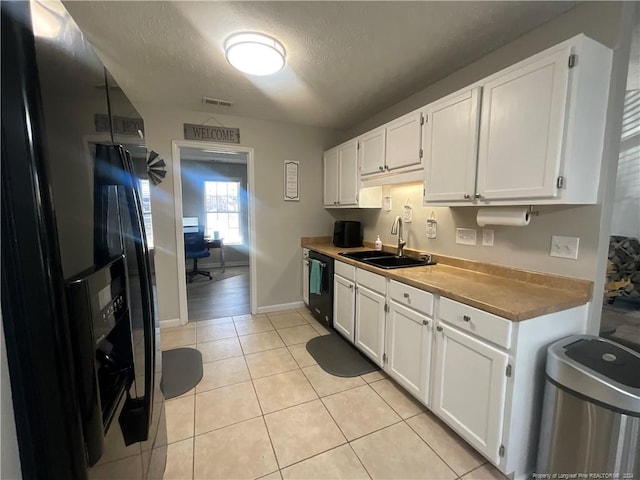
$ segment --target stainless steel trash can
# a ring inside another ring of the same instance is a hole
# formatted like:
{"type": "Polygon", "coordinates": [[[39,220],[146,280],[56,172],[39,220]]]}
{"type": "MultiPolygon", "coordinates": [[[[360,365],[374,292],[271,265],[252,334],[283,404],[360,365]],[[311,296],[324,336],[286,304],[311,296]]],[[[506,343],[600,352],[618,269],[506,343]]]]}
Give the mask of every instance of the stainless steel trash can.
{"type": "Polygon", "coordinates": [[[604,478],[625,480],[640,479],[640,354],[604,338],[583,335],[565,338],[547,347],[546,376],[536,476],[542,478],[539,474],[551,474],[550,478],[604,478]]]}

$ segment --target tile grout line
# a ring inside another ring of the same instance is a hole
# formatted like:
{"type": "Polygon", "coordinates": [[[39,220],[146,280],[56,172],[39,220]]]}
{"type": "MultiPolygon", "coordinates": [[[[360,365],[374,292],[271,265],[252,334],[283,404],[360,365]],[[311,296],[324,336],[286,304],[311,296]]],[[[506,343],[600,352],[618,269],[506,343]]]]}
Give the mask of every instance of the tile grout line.
{"type": "MultiPolygon", "coordinates": [[[[406,423],[410,430],[414,432],[427,446],[455,475],[457,479],[463,476],[459,475],[455,469],[431,446],[405,419],[404,422],[406,423]]],[[[409,417],[414,418],[415,417],[409,417]]],[[[467,473],[463,474],[464,475],[467,473]]]]}
{"type": "Polygon", "coordinates": [[[374,382],[368,383],[367,381],[367,384],[382,400],[396,415],[403,420],[405,420],[405,418],[379,393],[376,389],[371,386],[374,383],[381,382],[384,380],[389,380],[388,377],[387,379],[383,379],[377,380],[374,382]]]}
{"type": "Polygon", "coordinates": [[[373,478],[371,474],[368,470],[355,450],[352,445],[351,442],[348,442],[348,445],[351,450],[364,470],[366,472],[370,479],[374,479],[373,478]]]}
{"type": "MultiPolygon", "coordinates": [[[[254,383],[252,378],[251,383],[253,391],[261,413],[261,419],[268,437],[271,448],[276,464],[277,470],[280,471],[280,463],[277,455],[275,449],[268,426],[266,420],[263,408],[254,383]]],[[[248,371],[250,372],[246,357],[246,354],[243,358],[248,371]]],[[[280,474],[281,478],[283,476],[280,474]]]]}

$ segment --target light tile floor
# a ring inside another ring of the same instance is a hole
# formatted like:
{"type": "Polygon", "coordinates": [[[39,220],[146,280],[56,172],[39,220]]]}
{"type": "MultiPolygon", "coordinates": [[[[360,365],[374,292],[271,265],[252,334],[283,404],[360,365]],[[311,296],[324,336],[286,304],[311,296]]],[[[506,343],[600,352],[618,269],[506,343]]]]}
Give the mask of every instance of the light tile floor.
{"type": "Polygon", "coordinates": [[[163,330],[161,338],[163,349],[187,346],[199,349],[203,355],[203,379],[197,387],[177,398],[166,401],[167,433],[167,463],[164,479],[457,479],[468,480],[485,479],[506,480],[503,476],[456,435],[382,372],[374,372],[361,377],[341,378],[325,373],[306,350],[305,345],[310,338],[329,333],[304,309],[266,314],[218,318],[163,330]]]}

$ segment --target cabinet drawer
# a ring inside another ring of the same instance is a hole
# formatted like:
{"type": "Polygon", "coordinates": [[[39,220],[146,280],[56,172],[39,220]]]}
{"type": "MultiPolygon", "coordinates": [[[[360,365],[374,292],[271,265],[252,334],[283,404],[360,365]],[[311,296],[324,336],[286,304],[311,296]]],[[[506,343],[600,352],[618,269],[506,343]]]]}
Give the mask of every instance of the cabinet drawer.
{"type": "Polygon", "coordinates": [[[356,272],[356,267],[347,264],[339,261],[335,261],[334,266],[334,273],[354,282],[356,277],[355,270],[356,272]]]}
{"type": "Polygon", "coordinates": [[[492,342],[507,349],[511,347],[511,336],[512,322],[503,318],[457,302],[446,298],[440,298],[439,318],[445,321],[477,336],[492,342]]]}
{"type": "Polygon", "coordinates": [[[402,305],[404,305],[426,315],[431,316],[433,315],[433,295],[430,293],[396,281],[391,279],[389,286],[389,294],[391,299],[402,305]]]}
{"type": "Polygon", "coordinates": [[[369,272],[361,269],[357,269],[356,274],[356,278],[357,284],[362,285],[374,291],[384,294],[386,293],[386,278],[380,275],[369,272]]]}

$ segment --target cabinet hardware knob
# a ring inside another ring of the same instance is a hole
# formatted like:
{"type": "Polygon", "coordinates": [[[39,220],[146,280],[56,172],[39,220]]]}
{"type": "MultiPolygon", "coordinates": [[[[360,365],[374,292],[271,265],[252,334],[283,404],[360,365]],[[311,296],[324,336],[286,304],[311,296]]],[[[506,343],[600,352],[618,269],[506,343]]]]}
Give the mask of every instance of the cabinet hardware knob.
{"type": "Polygon", "coordinates": [[[464,314],[463,319],[465,322],[469,322],[471,321],[471,317],[466,315],[465,316],[464,314]]]}
{"type": "Polygon", "coordinates": [[[479,193],[475,193],[474,197],[478,199],[482,198],[482,195],[479,193]]]}
{"type": "Polygon", "coordinates": [[[389,169],[388,165],[386,165],[385,164],[384,169],[388,171],[389,169]]]}
{"type": "Polygon", "coordinates": [[[384,167],[383,166],[379,166],[379,170],[382,171],[384,171],[384,167]]]}
{"type": "Polygon", "coordinates": [[[442,332],[443,330],[444,329],[440,326],[437,326],[436,329],[438,332],[442,332]]]}
{"type": "Polygon", "coordinates": [[[470,199],[470,194],[464,194],[464,198],[466,199],[470,199]]]}
{"type": "Polygon", "coordinates": [[[408,299],[410,297],[409,293],[404,293],[403,296],[404,298],[408,299]]]}
{"type": "Polygon", "coordinates": [[[353,290],[354,286],[353,285],[349,285],[349,289],[352,290],[353,290]]]}

